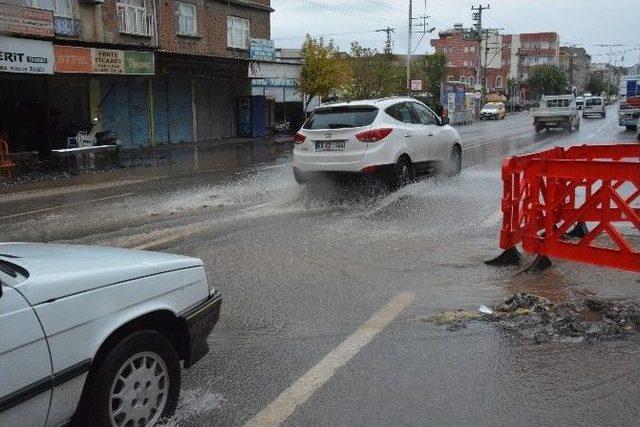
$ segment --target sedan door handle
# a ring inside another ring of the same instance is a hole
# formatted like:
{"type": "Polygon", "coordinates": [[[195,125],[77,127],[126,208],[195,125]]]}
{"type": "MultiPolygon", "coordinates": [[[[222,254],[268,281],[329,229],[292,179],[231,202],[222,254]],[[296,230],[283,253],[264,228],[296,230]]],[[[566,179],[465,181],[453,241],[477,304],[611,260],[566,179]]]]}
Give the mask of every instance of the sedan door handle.
{"type": "Polygon", "coordinates": [[[404,137],[411,137],[412,135],[411,133],[407,132],[405,134],[404,132],[404,137]]]}
{"type": "Polygon", "coordinates": [[[431,133],[426,136],[430,137],[433,137],[433,134],[431,133]]]}

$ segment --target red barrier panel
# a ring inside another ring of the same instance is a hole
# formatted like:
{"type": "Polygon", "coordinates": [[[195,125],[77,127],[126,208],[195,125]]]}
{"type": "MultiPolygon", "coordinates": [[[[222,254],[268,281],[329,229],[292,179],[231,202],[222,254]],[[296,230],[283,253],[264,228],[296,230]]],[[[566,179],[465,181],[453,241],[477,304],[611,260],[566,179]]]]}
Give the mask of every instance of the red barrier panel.
{"type": "Polygon", "coordinates": [[[503,224],[501,229],[500,246],[504,249],[514,248],[519,242],[527,252],[598,265],[640,272],[640,172],[640,144],[630,144],[574,146],[568,149],[557,148],[525,156],[508,158],[503,162],[502,175],[504,185],[502,202],[503,224]],[[596,223],[594,228],[582,238],[568,239],[566,233],[578,223],[596,223]]]}

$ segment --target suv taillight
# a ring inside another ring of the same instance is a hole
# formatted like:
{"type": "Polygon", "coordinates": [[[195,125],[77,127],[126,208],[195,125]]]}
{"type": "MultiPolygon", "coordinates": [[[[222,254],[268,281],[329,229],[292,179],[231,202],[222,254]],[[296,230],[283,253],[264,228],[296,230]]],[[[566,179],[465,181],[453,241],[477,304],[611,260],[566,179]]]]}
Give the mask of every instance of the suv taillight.
{"type": "Polygon", "coordinates": [[[361,142],[365,142],[370,143],[377,142],[383,139],[389,135],[393,130],[392,128],[382,128],[378,129],[370,130],[356,134],[355,137],[361,142]]]}
{"type": "Polygon", "coordinates": [[[295,144],[299,144],[303,143],[306,139],[306,136],[298,132],[298,133],[295,134],[294,138],[294,142],[295,144]]]}

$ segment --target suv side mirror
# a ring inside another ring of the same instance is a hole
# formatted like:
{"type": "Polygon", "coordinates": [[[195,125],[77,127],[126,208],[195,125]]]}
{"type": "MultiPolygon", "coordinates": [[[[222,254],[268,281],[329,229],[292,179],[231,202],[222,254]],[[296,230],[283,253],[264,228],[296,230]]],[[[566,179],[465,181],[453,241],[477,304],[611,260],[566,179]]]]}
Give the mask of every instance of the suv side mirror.
{"type": "Polygon", "coordinates": [[[441,126],[445,126],[445,125],[449,124],[449,118],[447,117],[442,117],[440,120],[440,124],[441,126]]]}

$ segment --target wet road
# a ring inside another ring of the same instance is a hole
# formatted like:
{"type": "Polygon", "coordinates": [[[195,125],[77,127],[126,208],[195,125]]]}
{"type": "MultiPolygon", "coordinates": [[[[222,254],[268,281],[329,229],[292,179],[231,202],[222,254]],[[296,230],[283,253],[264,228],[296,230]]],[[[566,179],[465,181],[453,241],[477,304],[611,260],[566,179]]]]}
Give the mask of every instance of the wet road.
{"type": "Polygon", "coordinates": [[[122,176],[91,179],[78,186],[64,185],[0,194],[0,240],[62,241],[154,249],[197,256],[204,260],[208,276],[223,293],[225,300],[220,324],[210,338],[211,352],[185,375],[180,407],[172,423],[180,425],[240,425],[250,422],[278,421],[286,425],[606,424],[637,425],[640,372],[638,338],[592,344],[533,344],[487,324],[471,323],[467,329],[451,332],[418,318],[448,309],[475,309],[482,304],[491,304],[516,291],[534,292],[561,301],[589,293],[640,300],[638,275],[561,262],[539,276],[515,275],[517,269],[492,269],[481,262],[497,254],[500,190],[499,165],[503,155],[528,152],[557,145],[634,140],[635,136],[618,127],[612,106],[606,119],[583,120],[579,133],[545,132],[536,136],[528,114],[516,114],[503,121],[485,122],[458,128],[463,139],[464,169],[460,177],[451,180],[435,177],[425,178],[393,193],[370,194],[354,189],[327,189],[320,193],[295,184],[291,172],[289,148],[267,149],[258,146],[225,162],[204,151],[172,167],[124,172],[122,176]]]}

